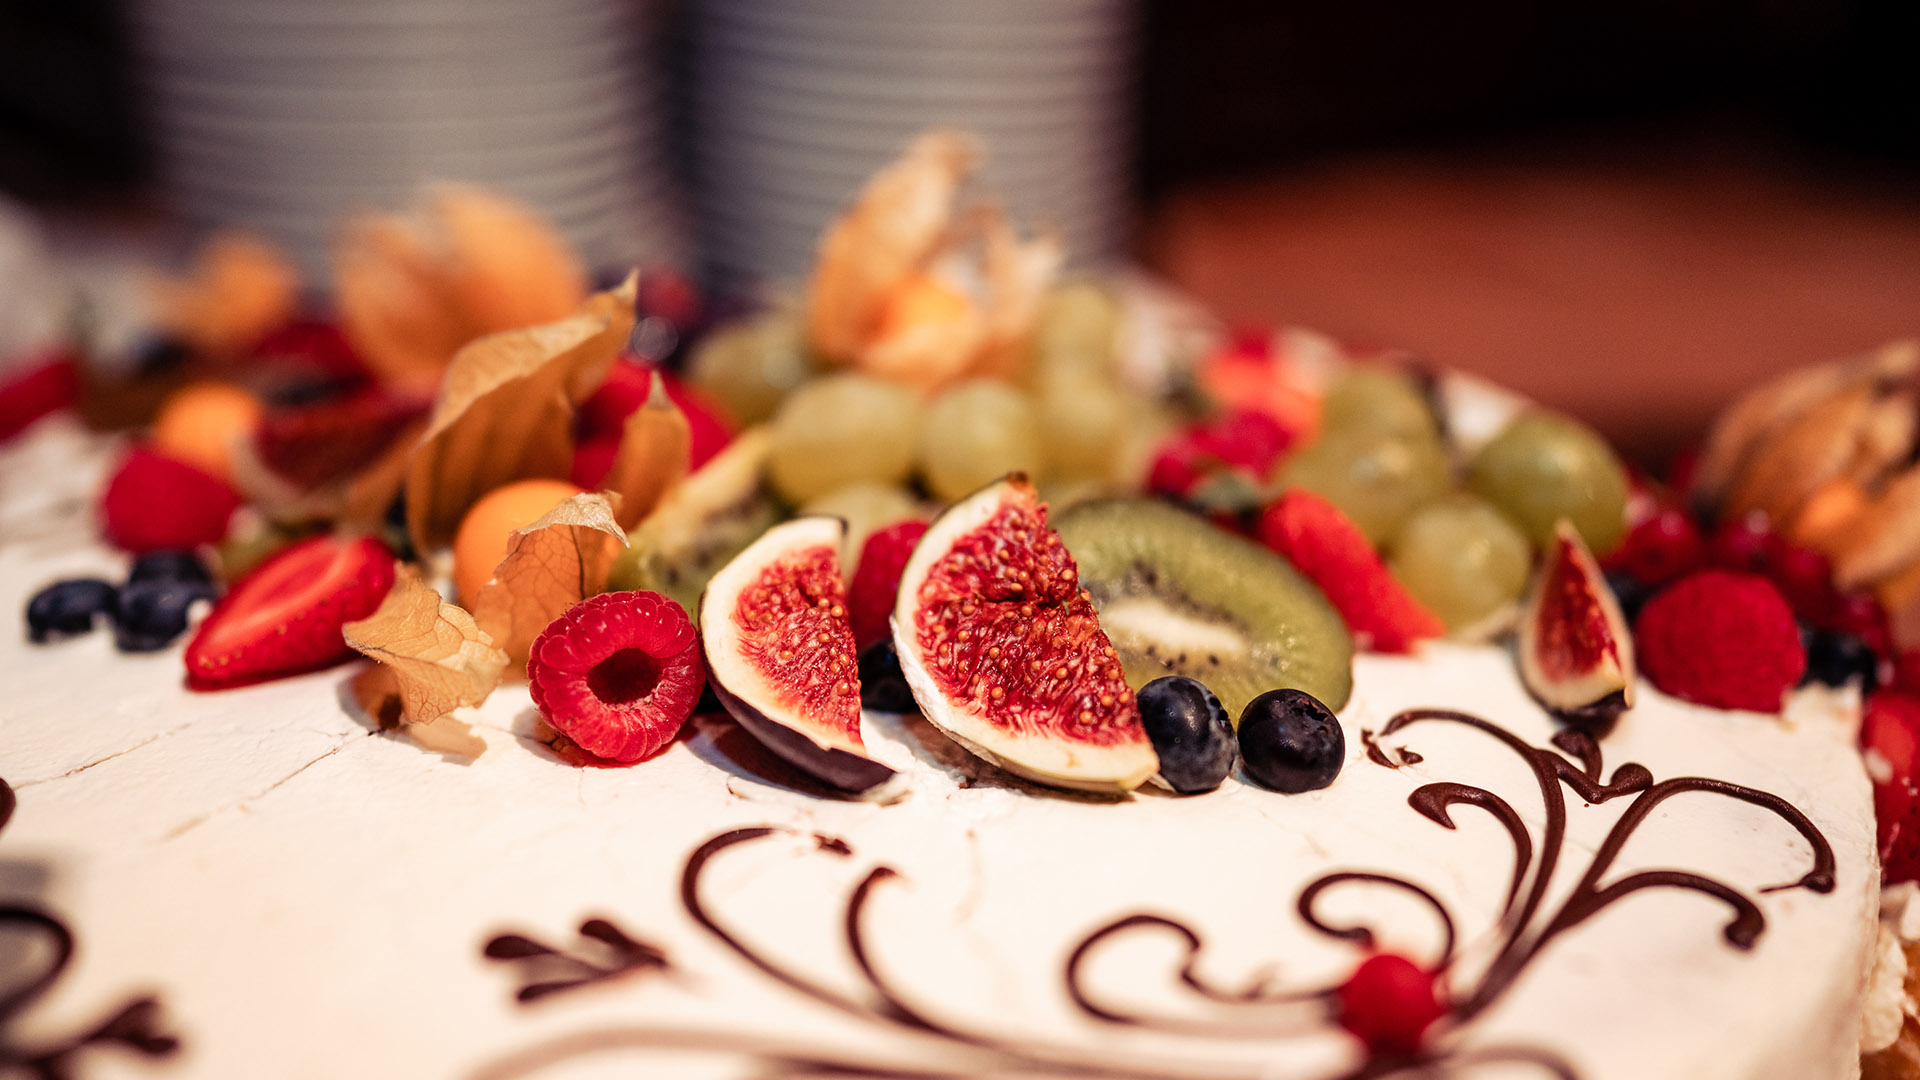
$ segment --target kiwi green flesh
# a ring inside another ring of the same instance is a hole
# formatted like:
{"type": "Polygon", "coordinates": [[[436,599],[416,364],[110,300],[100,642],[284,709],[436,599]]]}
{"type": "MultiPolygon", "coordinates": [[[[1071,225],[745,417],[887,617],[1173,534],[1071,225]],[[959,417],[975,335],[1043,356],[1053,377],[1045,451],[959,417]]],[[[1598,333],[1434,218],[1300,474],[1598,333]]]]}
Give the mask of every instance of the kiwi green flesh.
{"type": "Polygon", "coordinates": [[[784,517],[779,508],[770,498],[756,492],[733,503],[702,513],[696,521],[646,521],[629,535],[629,545],[617,560],[609,576],[609,590],[643,589],[659,592],[674,600],[697,621],[700,596],[713,575],[784,517]]]}
{"type": "Polygon", "coordinates": [[[1129,682],[1136,691],[1153,678],[1173,674],[1191,676],[1212,690],[1235,720],[1254,697],[1273,689],[1297,687],[1336,710],[1346,705],[1352,689],[1352,639],[1343,621],[1318,589],[1277,554],[1168,504],[1145,499],[1106,499],[1075,505],[1052,522],[1073,555],[1129,682]]]}

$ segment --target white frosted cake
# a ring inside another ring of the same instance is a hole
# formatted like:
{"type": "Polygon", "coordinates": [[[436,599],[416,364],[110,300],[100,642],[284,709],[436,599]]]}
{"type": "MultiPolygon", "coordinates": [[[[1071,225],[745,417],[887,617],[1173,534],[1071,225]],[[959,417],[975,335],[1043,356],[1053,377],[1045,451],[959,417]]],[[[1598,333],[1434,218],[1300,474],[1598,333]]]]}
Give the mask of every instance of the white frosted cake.
{"type": "MultiPolygon", "coordinates": [[[[1396,1073],[1603,1080],[1854,1076],[1880,896],[1871,790],[1853,743],[1857,704],[1850,692],[1796,691],[1781,717],[1689,706],[1642,684],[1638,702],[1599,743],[1565,733],[1522,687],[1505,648],[1429,643],[1411,657],[1357,656],[1340,779],[1322,791],[1286,796],[1233,779],[1212,793],[1181,799],[1147,788],[1119,800],[1062,794],[1016,780],[958,749],[922,720],[866,713],[861,728],[870,755],[901,773],[888,801],[839,798],[770,757],[729,720],[701,717],[662,755],[634,769],[578,768],[548,749],[524,686],[504,686],[470,716],[490,750],[474,759],[431,753],[359,713],[341,668],[207,695],[186,690],[176,653],[117,655],[105,633],[40,647],[0,634],[0,771],[18,801],[0,839],[4,1062],[46,1075],[244,1077],[874,1076],[1351,1077],[1396,1073]],[[1329,1000],[1372,945],[1440,969],[1446,1011],[1415,1060],[1379,1060],[1330,1018],[1329,1000]]],[[[121,570],[124,558],[97,543],[89,500],[104,465],[99,441],[54,418],[0,452],[0,603],[17,612],[46,580],[121,570]]]]}

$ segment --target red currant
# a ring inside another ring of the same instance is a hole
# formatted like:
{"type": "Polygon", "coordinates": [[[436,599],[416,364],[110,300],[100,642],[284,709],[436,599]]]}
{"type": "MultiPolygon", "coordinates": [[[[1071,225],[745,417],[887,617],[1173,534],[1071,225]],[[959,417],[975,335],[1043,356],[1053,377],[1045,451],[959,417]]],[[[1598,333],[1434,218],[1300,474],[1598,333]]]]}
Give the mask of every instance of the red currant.
{"type": "Polygon", "coordinates": [[[1419,1051],[1425,1031],[1446,1012],[1434,975],[1405,957],[1383,952],[1367,958],[1337,991],[1337,1022],[1364,1043],[1373,1056],[1411,1056],[1419,1051]]]}
{"type": "Polygon", "coordinates": [[[1704,560],[1704,542],[1699,530],[1688,515],[1675,507],[1657,509],[1633,528],[1619,552],[1609,559],[1610,564],[1625,570],[1643,584],[1654,586],[1665,584],[1699,568],[1704,560]]]}
{"type": "Polygon", "coordinates": [[[1831,564],[1825,556],[1814,550],[1800,546],[1780,544],[1769,557],[1768,574],[1801,619],[1824,627],[1831,623],[1840,598],[1832,583],[1831,564]]]}
{"type": "Polygon", "coordinates": [[[1777,542],[1765,513],[1755,512],[1722,522],[1709,539],[1707,551],[1708,561],[1715,566],[1740,572],[1765,573],[1770,555],[1777,542]]]}

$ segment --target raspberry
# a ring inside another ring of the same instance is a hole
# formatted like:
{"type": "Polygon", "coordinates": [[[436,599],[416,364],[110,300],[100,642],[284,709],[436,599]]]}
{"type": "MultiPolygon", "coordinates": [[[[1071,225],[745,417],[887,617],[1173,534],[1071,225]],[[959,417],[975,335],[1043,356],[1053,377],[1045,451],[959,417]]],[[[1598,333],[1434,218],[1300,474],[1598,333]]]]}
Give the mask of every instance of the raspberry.
{"type": "Polygon", "coordinates": [[[137,553],[160,549],[183,549],[223,539],[231,516],[242,500],[225,482],[200,469],[144,447],[134,447],[121,462],[108,484],[101,502],[104,535],[109,542],[125,550],[137,553]]]}
{"type": "Polygon", "coordinates": [[[1608,567],[1623,569],[1644,585],[1659,586],[1698,569],[1704,560],[1704,541],[1690,517],[1676,507],[1657,508],[1632,528],[1622,546],[1607,561],[1608,567]]]}
{"type": "Polygon", "coordinates": [[[528,672],[532,699],[548,723],[589,753],[629,764],[653,755],[670,743],[695,708],[707,680],[698,635],[682,607],[655,591],[605,593],[580,602],[549,624],[531,645],[528,672]]]}
{"type": "Polygon", "coordinates": [[[1771,582],[1758,575],[1707,569],[1683,579],[1647,601],[1635,625],[1638,654],[1643,671],[1661,690],[1687,701],[1722,708],[1777,712],[1783,693],[1798,683],[1806,667],[1806,654],[1790,607],[1771,582]]]}
{"type": "Polygon", "coordinates": [[[1441,621],[1394,578],[1359,528],[1332,503],[1305,490],[1294,489],[1266,509],[1259,520],[1257,534],[1263,543],[1283,556],[1320,588],[1353,632],[1356,647],[1384,652],[1407,652],[1417,640],[1440,637],[1445,631],[1441,621]]]}
{"type": "Polygon", "coordinates": [[[78,395],[78,373],[73,357],[63,352],[54,352],[41,362],[0,383],[0,441],[7,440],[44,416],[71,405],[78,395]]]}
{"type": "Polygon", "coordinates": [[[1873,784],[1883,884],[1920,879],[1920,787],[1916,783],[1916,765],[1920,756],[1920,697],[1897,691],[1883,691],[1873,694],[1866,702],[1860,738],[1873,784]]]}
{"type": "Polygon", "coordinates": [[[1445,1011],[1434,976],[1403,956],[1384,952],[1367,958],[1336,992],[1336,1017],[1339,1024],[1360,1039],[1374,1057],[1408,1057],[1418,1052],[1425,1032],[1445,1011]]]}
{"type": "Polygon", "coordinates": [[[863,546],[854,577],[849,587],[848,606],[856,647],[860,649],[889,636],[889,618],[895,606],[899,583],[909,557],[928,527],[923,521],[907,520],[894,523],[871,534],[863,546]]]}

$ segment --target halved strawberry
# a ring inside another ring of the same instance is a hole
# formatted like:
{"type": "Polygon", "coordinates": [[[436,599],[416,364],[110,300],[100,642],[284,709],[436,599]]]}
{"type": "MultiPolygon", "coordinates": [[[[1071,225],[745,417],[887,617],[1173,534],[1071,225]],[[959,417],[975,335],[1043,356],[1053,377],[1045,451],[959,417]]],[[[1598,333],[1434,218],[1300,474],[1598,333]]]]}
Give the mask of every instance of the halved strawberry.
{"type": "Polygon", "coordinates": [[[1258,524],[1258,539],[1288,560],[1319,587],[1346,622],[1359,648],[1391,653],[1408,652],[1417,640],[1440,637],[1445,631],[1442,622],[1394,578],[1359,528],[1330,502],[1303,489],[1290,490],[1264,511],[1258,524]]]}
{"type": "Polygon", "coordinates": [[[0,383],[0,442],[10,438],[44,416],[71,405],[78,395],[78,374],[75,361],[70,353],[53,349],[44,357],[0,383]]]}
{"type": "Polygon", "coordinates": [[[372,615],[392,586],[396,561],[381,542],[370,537],[348,539],[328,534],[301,541],[273,556],[233,585],[200,626],[185,654],[189,685],[197,689],[219,689],[322,668],[356,655],[343,639],[343,624],[372,615]]]}
{"type": "Polygon", "coordinates": [[[1874,694],[1866,704],[1861,732],[1861,747],[1868,755],[1868,770],[1873,782],[1883,883],[1889,884],[1920,879],[1920,786],[1916,777],[1916,765],[1920,765],[1920,697],[1897,691],[1884,690],[1874,694]]]}
{"type": "Polygon", "coordinates": [[[266,413],[255,443],[261,460],[275,473],[306,489],[347,475],[375,460],[411,422],[424,415],[430,403],[424,398],[398,395],[375,386],[343,396],[306,404],[272,408],[266,413]]]}

